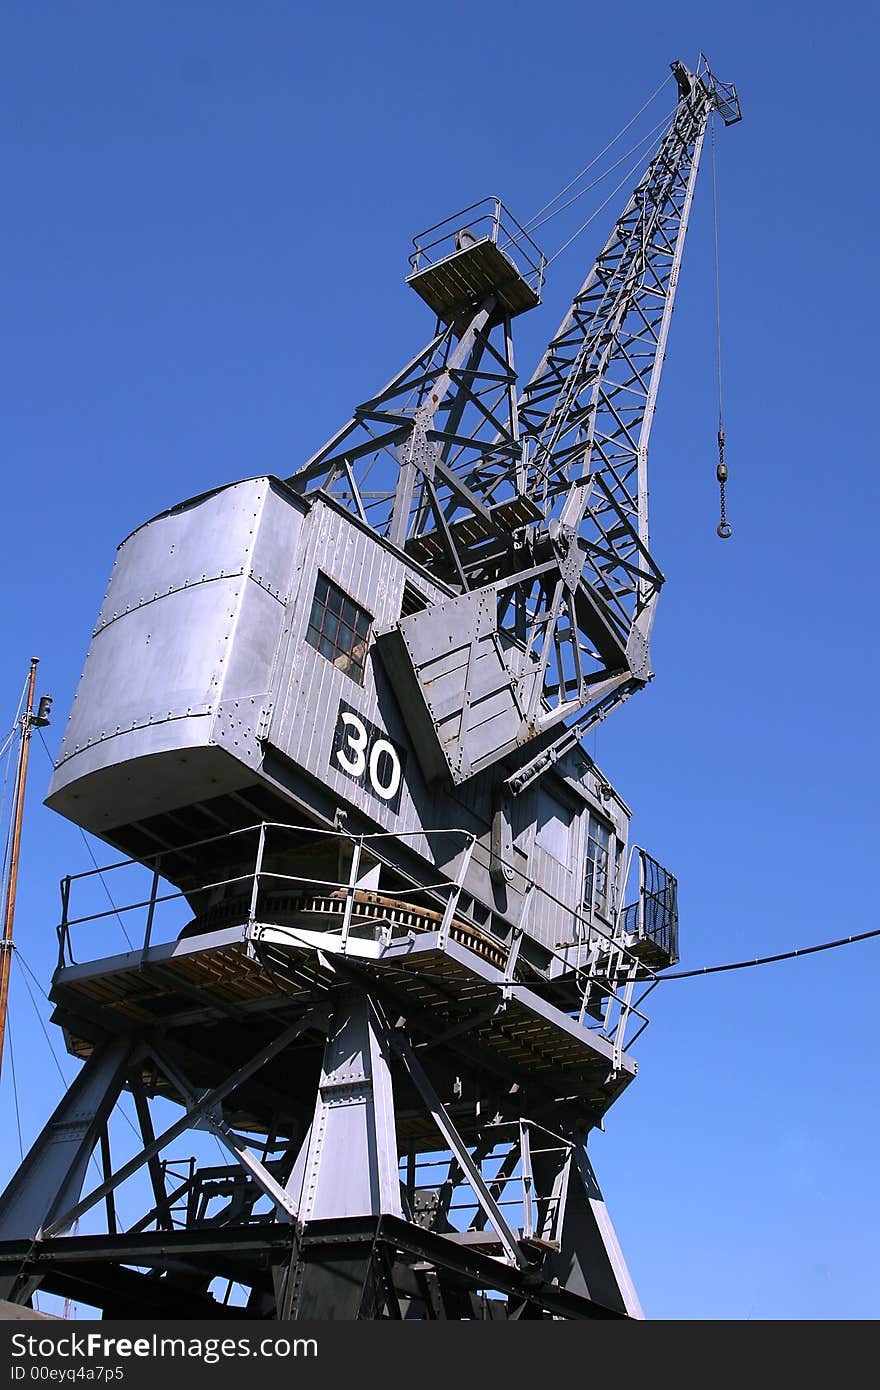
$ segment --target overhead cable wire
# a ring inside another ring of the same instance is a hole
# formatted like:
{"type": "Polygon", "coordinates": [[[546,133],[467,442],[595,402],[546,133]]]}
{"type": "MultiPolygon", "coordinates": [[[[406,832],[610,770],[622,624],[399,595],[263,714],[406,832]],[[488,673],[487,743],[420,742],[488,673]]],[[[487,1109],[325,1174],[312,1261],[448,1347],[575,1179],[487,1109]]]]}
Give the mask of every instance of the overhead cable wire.
{"type": "Polygon", "coordinates": [[[20,1159],[23,1163],[24,1156],[18,1088],[13,1039],[12,1016],[10,1009],[8,1019],[7,1038],[9,1046],[14,1105],[16,1121],[20,1159]]]}
{"type": "MultiPolygon", "coordinates": [[[[134,949],[133,943],[127,931],[119,910],[115,902],[86,835],[82,827],[77,827],[88,854],[106,895],[130,950],[134,949]]],[[[45,752],[54,770],[55,762],[43,735],[42,729],[38,727],[39,736],[45,752]]]]}
{"type": "MultiPolygon", "coordinates": [[[[594,210],[591,214],[547,261],[548,267],[585,231],[610,202],[613,198],[630,180],[640,167],[642,162],[640,157],[628,170],[627,172],[606,197],[594,210]]],[[[656,143],[656,148],[652,150],[652,159],[662,145],[665,133],[656,143]]]]}
{"type": "MultiPolygon", "coordinates": [[[[41,1030],[51,1054],[65,1091],[68,1087],[68,1081],[64,1073],[35,998],[28,979],[22,969],[22,977],[41,1030]]],[[[23,969],[24,964],[18,949],[14,949],[13,957],[23,969]]],[[[28,967],[28,973],[33,974],[28,967]]]]}
{"type": "MultiPolygon", "coordinates": [[[[880,937],[880,928],[835,940],[754,959],[703,967],[687,971],[658,973],[654,976],[651,988],[666,981],[690,978],[711,974],[734,971],[788,960],[810,955],[880,937]]],[[[419,972],[413,968],[387,966],[388,973],[411,976],[419,972]]],[[[430,977],[445,983],[460,983],[459,976],[438,974],[430,977]]]]}
{"type": "Polygon", "coordinates": [[[564,203],[555,209],[529,229],[531,233],[537,231],[587,193],[594,189],[636,152],[640,151],[661,129],[667,129],[674,112],[668,113],[606,169],[564,203]]]}
{"type": "Polygon", "coordinates": [[[561,198],[585,175],[591,171],[599,161],[635,123],[648,107],[672,79],[671,72],[658,86],[647,99],[643,105],[602,150],[582,169],[552,198],[525,223],[523,230],[527,231],[534,230],[539,218],[561,198]]]}
{"type": "Polygon", "coordinates": [[[13,949],[21,965],[26,971],[47,1003],[52,1003],[47,992],[32,969],[23,956],[19,948],[16,944],[13,949]]]}
{"type": "Polygon", "coordinates": [[[116,905],[93,851],[82,828],[78,827],[82,839],[112,909],[115,915],[130,950],[134,949],[133,943],[127,931],[119,910],[116,905]]]}
{"type": "MultiPolygon", "coordinates": [[[[13,1040],[12,1018],[10,1011],[7,1035],[10,1059],[18,1143],[20,1158],[20,1163],[24,1161],[23,1141],[19,1100],[13,1040]]],[[[40,1311],[35,1291],[32,1297],[33,1306],[36,1311],[40,1311]]]]}
{"type": "MultiPolygon", "coordinates": [[[[2,824],[5,817],[9,774],[12,760],[11,750],[5,761],[2,785],[0,792],[0,824],[2,824]]],[[[4,846],[2,865],[0,865],[0,885],[5,885],[12,834],[12,825],[10,820],[7,830],[4,846]]]]}
{"type": "Polygon", "coordinates": [[[657,977],[656,984],[670,980],[682,979],[755,967],[805,956],[849,945],[880,936],[880,928],[862,933],[808,947],[798,948],[790,951],[753,959],[673,973],[665,973],[657,977]]]}
{"type": "Polygon", "coordinates": [[[716,347],[719,429],[723,429],[723,387],[720,276],[717,179],[717,164],[715,130],[715,121],[710,120],[712,184],[714,251],[714,276],[716,323],[716,347]]]}
{"type": "Polygon", "coordinates": [[[720,518],[717,528],[717,535],[723,539],[731,538],[732,528],[727,520],[726,503],[726,489],[729,473],[725,460],[725,435],[723,415],[723,381],[720,277],[716,145],[714,118],[711,122],[711,149],[714,249],[715,306],[716,312],[716,342],[718,405],[718,430],[717,434],[718,456],[716,475],[719,486],[720,518]]]}
{"type": "MultiPolygon", "coordinates": [[[[33,970],[29,965],[22,954],[19,947],[15,945],[14,951],[19,963],[28,973],[46,1002],[51,1004],[50,997],[33,970]]],[[[137,1138],[140,1138],[139,1132],[129,1116],[120,1105],[119,1111],[137,1138]]]]}
{"type": "Polygon", "coordinates": [[[21,692],[15,719],[13,726],[13,732],[17,727],[23,710],[29,678],[25,677],[21,692]]]}
{"type": "MultiPolygon", "coordinates": [[[[65,1091],[69,1090],[69,1082],[65,1076],[33,993],[26,975],[23,972],[22,977],[41,1030],[48,1046],[65,1091]]],[[[95,1155],[93,1152],[90,1156],[90,1161],[96,1172],[100,1182],[102,1175],[95,1155]]],[[[24,966],[24,962],[17,948],[13,952],[13,958],[17,960],[20,966],[24,966]]],[[[27,967],[28,971],[34,979],[41,991],[45,993],[31,970],[27,967]]]]}

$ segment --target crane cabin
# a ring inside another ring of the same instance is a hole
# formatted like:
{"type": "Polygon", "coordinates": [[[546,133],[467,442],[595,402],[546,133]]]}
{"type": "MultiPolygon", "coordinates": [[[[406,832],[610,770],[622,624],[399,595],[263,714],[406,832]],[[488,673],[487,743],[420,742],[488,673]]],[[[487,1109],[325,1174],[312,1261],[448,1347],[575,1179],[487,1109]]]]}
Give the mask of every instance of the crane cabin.
{"type": "MultiPolygon", "coordinates": [[[[392,902],[443,911],[429,885],[461,882],[455,917],[476,933],[506,943],[522,928],[534,967],[554,973],[580,961],[599,938],[612,939],[620,924],[628,862],[628,808],[578,743],[516,797],[505,790],[505,766],[479,771],[457,787],[437,775],[437,762],[406,710],[413,693],[382,660],[388,638],[411,616],[455,599],[448,587],[322,492],[306,499],[277,478],[261,477],[236,483],[175,507],[135,531],[120,545],[52,782],[48,804],[138,861],[162,855],[162,877],[190,893],[205,923],[231,925],[236,912],[248,914],[236,882],[253,858],[253,840],[246,833],[222,845],[230,882],[206,895],[220,836],[267,822],[263,866],[267,878],[258,903],[259,920],[302,921],[310,893],[326,912],[333,892],[343,904],[356,845],[360,847],[357,914],[375,894],[376,931],[392,902]]],[[[461,634],[453,627],[446,647],[461,660],[461,634]]]]}

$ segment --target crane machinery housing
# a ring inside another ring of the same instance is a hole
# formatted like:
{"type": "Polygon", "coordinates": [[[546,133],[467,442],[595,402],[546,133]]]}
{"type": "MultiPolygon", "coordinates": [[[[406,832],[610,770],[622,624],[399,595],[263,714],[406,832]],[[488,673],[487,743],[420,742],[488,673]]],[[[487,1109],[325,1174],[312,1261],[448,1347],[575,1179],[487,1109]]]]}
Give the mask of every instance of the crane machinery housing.
{"type": "Polygon", "coordinates": [[[95,899],[95,872],[64,879],[53,1017],[82,1068],[0,1199],[0,1296],[25,1304],[39,1287],[121,1317],[468,1319],[638,1317],[642,1313],[585,1147],[589,1135],[637,1072],[631,1047],[648,1021],[641,1004],[657,973],[677,959],[676,878],[630,840],[628,807],[583,748],[582,735],[651,678],[650,635],[663,576],[649,548],[647,450],[701,151],[709,119],[740,120],[738,97],[701,59],[694,72],[673,63],[678,101],[658,148],[529,381],[517,385],[512,321],[540,304],[546,259],[497,197],[484,200],[415,239],[408,282],[437,320],[432,339],[291,477],[255,476],[187,500],[141,526],[120,545],[48,796],[48,804],[125,856],[106,871],[116,906],[141,938],[123,954],[101,955],[114,914],[95,899]],[[138,1143],[126,1160],[111,1152],[111,1117],[122,1102],[134,1105],[138,1143]],[[168,1148],[197,1129],[215,1135],[229,1161],[173,1157],[168,1148]],[[130,1179],[145,1198],[139,1220],[122,1230],[114,1195],[130,1179]],[[128,873],[136,889],[123,908],[116,882],[128,873]],[[87,1186],[88,1163],[99,1153],[100,1181],[87,1186]]]}

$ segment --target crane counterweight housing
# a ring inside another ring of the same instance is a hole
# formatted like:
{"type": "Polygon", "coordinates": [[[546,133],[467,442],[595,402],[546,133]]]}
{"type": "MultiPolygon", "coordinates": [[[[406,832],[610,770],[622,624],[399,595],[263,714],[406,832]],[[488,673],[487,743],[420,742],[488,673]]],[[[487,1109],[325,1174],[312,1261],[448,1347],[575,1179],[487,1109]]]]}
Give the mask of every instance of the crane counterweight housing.
{"type": "Polygon", "coordinates": [[[0,1200],[0,1296],[26,1302],[36,1286],[70,1291],[89,1260],[89,1299],[110,1316],[233,1316],[214,1282],[232,1270],[253,1317],[641,1317],[641,1311],[586,1151],[587,1137],[637,1072],[632,1047],[648,1021],[641,1006],[659,971],[678,959],[677,880],[629,835],[630,810],[582,746],[585,732],[651,679],[650,635],[663,576],[650,551],[646,454],[703,137],[713,111],[729,124],[740,117],[736,95],[700,61],[695,71],[673,64],[679,102],[654,156],[536,369],[518,384],[512,322],[540,305],[547,260],[496,196],[416,237],[407,281],[437,317],[430,341],[291,477],[251,477],[182,502],[140,527],[120,545],[50,789],[47,804],[124,855],[111,872],[136,876],[131,902],[112,901],[141,937],[122,954],[94,953],[111,913],[94,908],[92,872],[64,880],[53,1015],[84,1069],[0,1200]],[[229,1154],[229,1169],[192,1162],[185,1179],[162,1148],[196,1125],[209,1127],[229,1154]],[[108,1121],[123,1091],[133,1094],[144,1145],[138,1160],[113,1170],[108,1121]],[[122,1238],[111,1194],[140,1168],[149,1174],[152,1209],[122,1238]],[[75,1223],[105,1202],[107,1233],[85,1252],[75,1223]],[[156,1140],[150,1108],[158,1096],[178,1103],[182,1119],[156,1140]],[[101,1144],[104,1184],[82,1195],[88,1155],[101,1144]]]}

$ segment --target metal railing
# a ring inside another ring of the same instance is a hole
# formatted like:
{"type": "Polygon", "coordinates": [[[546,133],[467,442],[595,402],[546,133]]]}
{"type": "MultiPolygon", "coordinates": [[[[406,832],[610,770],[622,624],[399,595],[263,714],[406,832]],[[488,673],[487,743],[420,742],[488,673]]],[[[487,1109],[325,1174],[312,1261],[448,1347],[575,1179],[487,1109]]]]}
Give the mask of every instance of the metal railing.
{"type": "Polygon", "coordinates": [[[620,924],[624,937],[651,942],[669,965],[678,961],[678,923],[677,880],[667,869],[640,847],[635,847],[639,860],[639,885],[637,899],[625,907],[620,918],[620,924]]]}
{"type": "Polygon", "coordinates": [[[62,913],[57,930],[59,946],[58,965],[77,964],[71,929],[114,919],[123,924],[123,915],[144,912],[143,927],[139,945],[130,948],[144,952],[154,943],[157,910],[166,903],[181,903],[241,886],[242,896],[220,900],[232,908],[241,907],[242,897],[246,898],[245,918],[253,925],[263,888],[273,884],[295,889],[326,889],[335,894],[345,891],[341,938],[344,946],[348,940],[355,897],[360,885],[359,876],[365,852],[402,882],[395,895],[424,899],[429,910],[439,912],[441,945],[447,940],[476,837],[466,832],[453,829],[354,835],[344,830],[325,830],[306,825],[267,821],[191,842],[136,859],[123,859],[66,877],[60,882],[62,913]],[[345,877],[327,878],[300,873],[280,873],[266,867],[268,838],[272,831],[306,836],[315,841],[335,841],[351,850],[350,870],[345,877]],[[456,877],[424,882],[418,880],[382,852],[380,842],[435,839],[439,836],[456,837],[463,842],[456,877]],[[193,858],[193,851],[221,845],[231,846],[226,860],[234,859],[234,842],[250,836],[255,838],[252,862],[241,872],[223,877],[213,877],[188,885],[187,889],[162,889],[162,869],[172,860],[193,858]],[[116,903],[104,877],[127,869],[151,874],[148,894],[123,903],[116,903]],[[73,916],[71,906],[76,886],[100,881],[110,906],[73,916]]]}
{"type": "Polygon", "coordinates": [[[476,242],[489,240],[505,254],[534,293],[540,297],[546,271],[547,259],[530,237],[497,196],[487,196],[418,234],[413,240],[414,251],[410,254],[409,262],[413,275],[463,249],[462,240],[465,234],[476,242]]]}
{"type": "MultiPolygon", "coordinates": [[[[650,1022],[633,996],[636,982],[657,982],[653,968],[626,945],[619,924],[606,926],[532,882],[527,882],[520,917],[504,939],[491,933],[469,910],[465,883],[477,838],[468,832],[452,829],[353,834],[342,828],[330,830],[280,822],[266,822],[203,839],[138,860],[126,859],[65,877],[61,883],[62,914],[58,927],[58,968],[77,963],[73,934],[115,918],[123,926],[130,951],[142,958],[156,942],[224,925],[269,926],[280,896],[290,905],[306,904],[316,917],[330,918],[329,930],[342,954],[351,950],[355,923],[360,940],[367,930],[383,950],[412,931],[405,908],[422,915],[435,936],[438,949],[445,950],[451,937],[485,956],[489,946],[501,989],[508,997],[522,985],[549,998],[583,1026],[614,1044],[614,1065],[650,1022]],[[451,856],[452,871],[426,881],[417,879],[384,852],[385,842],[416,841],[412,848],[424,858],[426,846],[439,837],[456,837],[462,844],[451,856]],[[320,846],[336,847],[340,870],[333,878],[271,867],[284,837],[308,836],[308,844],[293,847],[315,861],[320,846]],[[222,846],[222,859],[240,871],[192,883],[185,890],[169,886],[161,875],[170,860],[191,860],[222,846]],[[527,925],[542,904],[568,923],[567,944],[559,950],[532,936],[527,925]],[[123,904],[116,901],[106,878],[126,870],[149,876],[149,888],[123,904]],[[95,911],[73,913],[73,899],[83,888],[102,886],[110,904],[95,911]],[[384,870],[391,884],[375,892],[366,880],[371,870],[384,870]],[[546,968],[528,962],[522,948],[526,941],[536,942],[546,968]],[[171,904],[179,905],[170,933],[158,925],[159,915],[171,904]],[[136,946],[124,924],[135,920],[134,914],[143,914],[136,946]],[[361,909],[365,900],[373,901],[373,915],[366,923],[361,909]],[[186,903],[186,923],[178,910],[186,903]]],[[[662,896],[646,894],[639,904],[642,923],[662,912],[662,896]]],[[[310,927],[296,926],[299,939],[310,927]]]]}
{"type": "MultiPolygon", "coordinates": [[[[473,1145],[469,1151],[496,1206],[515,1224],[518,1239],[557,1242],[561,1239],[568,1175],[575,1143],[528,1118],[489,1124],[487,1133],[499,1136],[488,1152],[473,1145]],[[534,1159],[543,1160],[543,1183],[536,1179],[534,1159]]],[[[400,1182],[412,1220],[423,1216],[441,1226],[445,1221],[456,1230],[485,1229],[486,1219],[476,1192],[453,1155],[446,1149],[424,1155],[402,1154],[399,1161],[400,1182]],[[418,1198],[429,1199],[420,1207],[418,1198]]]]}

